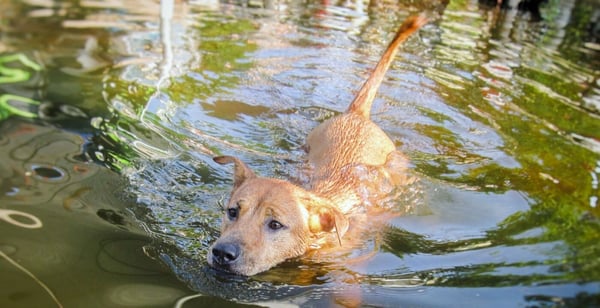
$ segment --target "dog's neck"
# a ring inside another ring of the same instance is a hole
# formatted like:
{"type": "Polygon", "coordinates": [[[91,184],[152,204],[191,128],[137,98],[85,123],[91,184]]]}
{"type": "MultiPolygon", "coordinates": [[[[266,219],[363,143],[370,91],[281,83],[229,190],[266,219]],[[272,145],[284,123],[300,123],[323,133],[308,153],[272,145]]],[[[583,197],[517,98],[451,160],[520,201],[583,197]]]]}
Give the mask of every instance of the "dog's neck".
{"type": "Polygon", "coordinates": [[[364,200],[358,195],[357,191],[360,187],[360,182],[354,173],[353,175],[352,165],[335,172],[321,173],[314,175],[309,184],[309,190],[321,197],[328,199],[338,207],[340,211],[346,214],[352,211],[354,207],[361,204],[364,200]]]}
{"type": "Polygon", "coordinates": [[[370,206],[385,203],[386,198],[393,198],[390,194],[396,187],[407,185],[415,182],[417,179],[408,172],[408,160],[405,155],[397,151],[393,151],[388,156],[385,163],[380,166],[376,166],[358,163],[353,163],[343,166],[319,172],[315,172],[312,176],[308,184],[308,190],[321,197],[329,200],[333,203],[345,214],[353,213],[370,206]]]}

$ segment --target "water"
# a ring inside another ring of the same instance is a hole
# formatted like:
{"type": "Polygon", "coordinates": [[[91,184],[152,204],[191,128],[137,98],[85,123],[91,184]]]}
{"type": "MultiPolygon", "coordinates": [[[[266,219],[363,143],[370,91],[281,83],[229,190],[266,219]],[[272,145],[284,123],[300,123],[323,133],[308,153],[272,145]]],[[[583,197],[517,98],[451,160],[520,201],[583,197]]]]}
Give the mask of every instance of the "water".
{"type": "Polygon", "coordinates": [[[0,306],[15,307],[149,307],[242,305],[473,307],[482,306],[600,306],[599,186],[600,168],[600,7],[592,0],[552,1],[541,6],[540,21],[533,10],[498,9],[477,1],[374,3],[262,2],[176,2],[172,14],[165,2],[61,1],[2,1],[0,25],[0,215],[12,214],[0,222],[0,306]],[[206,267],[206,248],[218,235],[220,210],[231,184],[231,169],[211,162],[216,154],[237,155],[261,175],[297,179],[302,166],[304,137],[319,122],[345,109],[403,18],[424,11],[431,22],[405,44],[384,81],[374,107],[373,118],[411,160],[410,169],[420,180],[397,200],[397,217],[364,233],[360,245],[347,251],[290,261],[253,278],[231,277],[206,267]]]}

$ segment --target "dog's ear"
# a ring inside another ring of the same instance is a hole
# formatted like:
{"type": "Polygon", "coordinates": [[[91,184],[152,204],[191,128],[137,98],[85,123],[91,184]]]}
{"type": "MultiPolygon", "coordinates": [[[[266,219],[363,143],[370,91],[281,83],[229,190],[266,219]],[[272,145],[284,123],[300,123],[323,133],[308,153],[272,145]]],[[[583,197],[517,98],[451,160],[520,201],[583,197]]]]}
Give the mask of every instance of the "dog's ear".
{"type": "Polygon", "coordinates": [[[307,208],[309,213],[308,224],[309,228],[312,233],[329,232],[335,231],[341,244],[341,238],[345,233],[348,230],[349,224],[348,220],[341,211],[340,211],[332,204],[320,200],[315,202],[314,202],[307,208]]]}
{"type": "Polygon", "coordinates": [[[219,164],[225,164],[234,163],[234,189],[237,189],[242,183],[248,179],[257,177],[255,173],[245,164],[237,158],[232,156],[219,156],[212,159],[219,164]]]}

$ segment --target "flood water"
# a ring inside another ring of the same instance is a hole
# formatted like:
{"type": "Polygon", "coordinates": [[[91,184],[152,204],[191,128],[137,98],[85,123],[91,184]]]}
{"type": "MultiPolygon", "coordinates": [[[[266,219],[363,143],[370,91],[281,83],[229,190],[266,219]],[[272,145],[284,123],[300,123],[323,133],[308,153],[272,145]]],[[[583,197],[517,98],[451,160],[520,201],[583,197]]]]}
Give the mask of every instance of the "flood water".
{"type": "Polygon", "coordinates": [[[250,305],[319,307],[336,306],[421,307],[600,307],[600,5],[594,0],[547,1],[538,9],[517,9],[519,1],[503,1],[512,7],[499,8],[482,1],[214,1],[162,1],[98,1],[5,0],[0,2],[0,307],[189,307],[250,305]],[[405,17],[423,12],[431,21],[403,45],[383,83],[374,105],[373,118],[411,160],[410,172],[419,179],[388,209],[400,215],[366,232],[359,248],[317,260],[300,257],[252,278],[229,276],[208,268],[205,257],[208,246],[218,237],[221,209],[232,183],[232,169],[212,162],[213,155],[237,155],[262,176],[297,178],[303,165],[303,138],[321,121],[344,110],[405,17]]]}

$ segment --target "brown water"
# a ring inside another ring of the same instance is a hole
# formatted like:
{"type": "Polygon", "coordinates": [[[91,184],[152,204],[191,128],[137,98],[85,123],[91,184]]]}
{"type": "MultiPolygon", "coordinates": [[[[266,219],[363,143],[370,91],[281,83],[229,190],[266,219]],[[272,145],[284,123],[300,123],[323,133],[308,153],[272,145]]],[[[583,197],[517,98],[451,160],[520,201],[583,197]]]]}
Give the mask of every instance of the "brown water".
{"type": "Polygon", "coordinates": [[[166,2],[139,1],[2,1],[0,17],[0,307],[189,307],[214,305],[375,306],[447,307],[512,306],[600,307],[600,223],[598,219],[600,159],[600,6],[593,1],[549,1],[537,12],[517,9],[517,1],[503,10],[477,1],[373,2],[175,2],[172,12],[166,2]],[[319,122],[345,109],[404,17],[425,11],[431,22],[403,46],[384,82],[374,106],[373,118],[411,160],[411,172],[421,180],[403,191],[392,210],[404,214],[365,233],[360,246],[316,260],[292,260],[253,278],[231,277],[206,267],[206,248],[218,235],[220,207],[231,185],[231,169],[211,162],[214,154],[231,154],[240,157],[261,175],[294,179],[302,165],[304,136],[319,122]]]}

